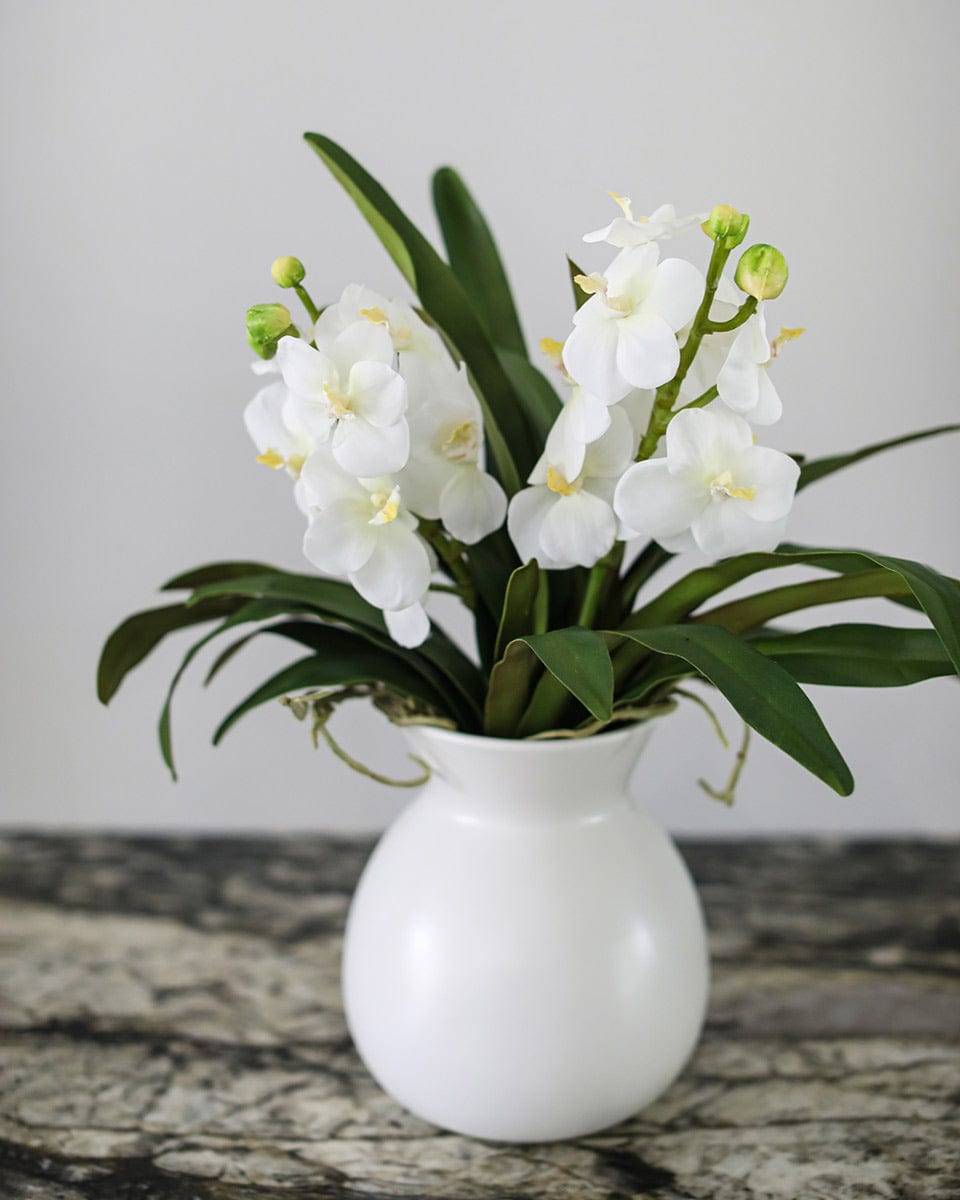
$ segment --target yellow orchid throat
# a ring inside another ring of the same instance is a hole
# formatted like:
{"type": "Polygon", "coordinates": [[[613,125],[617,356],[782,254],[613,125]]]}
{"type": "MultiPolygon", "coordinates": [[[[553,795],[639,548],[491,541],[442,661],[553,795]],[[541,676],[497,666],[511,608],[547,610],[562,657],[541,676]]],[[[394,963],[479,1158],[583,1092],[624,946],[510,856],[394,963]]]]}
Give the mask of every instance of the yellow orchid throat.
{"type": "Polygon", "coordinates": [[[476,462],[479,450],[479,431],[475,420],[469,419],[454,427],[441,444],[441,453],[450,461],[459,463],[466,462],[476,462]]]}
{"type": "Polygon", "coordinates": [[[383,491],[371,494],[371,503],[377,511],[368,523],[372,525],[384,525],[393,522],[399,514],[400,499],[399,488],[395,485],[390,492],[383,491]]]}
{"type": "Polygon", "coordinates": [[[299,478],[305,459],[304,455],[297,454],[285,457],[273,448],[268,448],[266,451],[257,456],[256,461],[260,464],[275,470],[285,467],[295,478],[299,478]]]}
{"type": "Polygon", "coordinates": [[[548,489],[561,496],[571,496],[577,494],[581,489],[582,485],[579,478],[571,482],[567,480],[563,474],[552,466],[548,468],[546,481],[548,489]]]}
{"type": "Polygon", "coordinates": [[[338,419],[342,419],[353,416],[351,400],[349,396],[334,389],[328,384],[323,384],[323,390],[332,414],[338,419]]]}
{"type": "Polygon", "coordinates": [[[757,490],[755,486],[737,487],[733,485],[733,478],[730,471],[726,470],[712,480],[709,486],[711,494],[715,496],[723,496],[751,501],[755,498],[757,490]]]}

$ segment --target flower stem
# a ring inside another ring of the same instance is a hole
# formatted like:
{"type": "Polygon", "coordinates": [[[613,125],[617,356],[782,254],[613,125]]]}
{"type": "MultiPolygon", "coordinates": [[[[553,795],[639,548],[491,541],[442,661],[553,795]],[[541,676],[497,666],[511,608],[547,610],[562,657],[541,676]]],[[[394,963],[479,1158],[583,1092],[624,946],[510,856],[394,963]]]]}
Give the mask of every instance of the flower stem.
{"type": "Polygon", "coordinates": [[[673,407],[684,379],[695,357],[703,338],[709,330],[709,313],[716,294],[725,264],[731,251],[718,240],[714,244],[707,272],[704,294],[694,318],[686,341],[680,352],[680,358],[677,371],[672,379],[658,389],[646,431],[640,444],[637,461],[644,461],[653,455],[673,415],[673,407]]]}
{"type": "Polygon", "coordinates": [[[718,393],[718,387],[713,385],[698,397],[677,409],[677,412],[683,411],[687,409],[704,407],[717,397],[718,393]]]}
{"type": "Polygon", "coordinates": [[[311,322],[315,323],[318,319],[320,315],[320,310],[314,302],[305,287],[301,284],[296,284],[293,289],[302,303],[310,318],[311,322]]]}
{"type": "Polygon", "coordinates": [[[442,568],[454,582],[456,586],[452,589],[445,588],[441,585],[435,585],[435,590],[452,590],[457,594],[468,609],[475,610],[477,601],[475,587],[463,559],[464,547],[462,543],[446,535],[437,521],[421,519],[418,530],[427,542],[432,546],[440,560],[442,568]]]}
{"type": "Polygon", "coordinates": [[[757,306],[757,299],[751,295],[744,302],[733,317],[726,321],[718,322],[706,320],[704,334],[709,334],[733,331],[741,326],[755,313],[757,306]]]}
{"type": "Polygon", "coordinates": [[[602,604],[606,597],[612,579],[617,576],[623,556],[624,546],[623,542],[616,542],[611,550],[591,568],[577,618],[576,624],[585,628],[593,628],[602,604]]]}

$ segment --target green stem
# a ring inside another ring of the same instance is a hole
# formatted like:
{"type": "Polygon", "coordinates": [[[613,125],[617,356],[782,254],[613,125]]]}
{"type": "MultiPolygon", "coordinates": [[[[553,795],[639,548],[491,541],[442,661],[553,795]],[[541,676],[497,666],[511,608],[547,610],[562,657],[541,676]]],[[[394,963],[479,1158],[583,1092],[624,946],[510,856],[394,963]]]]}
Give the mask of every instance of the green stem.
{"type": "MultiPolygon", "coordinates": [[[[464,548],[462,544],[446,535],[437,521],[421,519],[418,530],[435,551],[444,570],[456,585],[453,590],[459,595],[465,606],[472,611],[476,610],[477,599],[475,586],[463,559],[464,548]]],[[[438,590],[442,589],[444,585],[439,585],[438,590]]]]}
{"type": "Polygon", "coordinates": [[[705,323],[704,334],[710,334],[733,331],[741,326],[755,313],[758,304],[756,297],[750,296],[744,302],[733,317],[726,321],[716,322],[708,319],[705,323]]]}
{"type": "Polygon", "coordinates": [[[320,315],[320,310],[314,302],[305,287],[301,284],[296,284],[293,289],[302,303],[310,318],[311,322],[315,323],[318,319],[320,315]]]}
{"type": "Polygon", "coordinates": [[[674,402],[679,394],[682,383],[695,357],[705,333],[709,315],[726,261],[731,251],[718,240],[714,245],[706,277],[704,294],[693,320],[687,340],[681,350],[677,372],[670,381],[658,388],[646,431],[640,445],[637,460],[644,461],[653,455],[671,419],[674,402]]]}
{"type": "Polygon", "coordinates": [[[677,409],[676,411],[680,412],[687,409],[704,407],[717,397],[718,393],[718,387],[714,384],[698,397],[677,409]]]}
{"type": "Polygon", "coordinates": [[[590,571],[577,618],[575,624],[589,629],[594,627],[601,605],[606,597],[612,579],[617,575],[623,555],[624,547],[623,542],[617,542],[607,555],[598,561],[590,571]]]}

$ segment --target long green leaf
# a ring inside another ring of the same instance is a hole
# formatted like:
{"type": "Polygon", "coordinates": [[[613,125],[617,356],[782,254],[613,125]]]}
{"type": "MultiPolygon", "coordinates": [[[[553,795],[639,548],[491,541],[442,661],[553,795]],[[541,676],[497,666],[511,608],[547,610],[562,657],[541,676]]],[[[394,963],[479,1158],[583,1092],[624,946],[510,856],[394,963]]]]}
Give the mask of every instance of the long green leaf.
{"type": "Polygon", "coordinates": [[[518,354],[505,350],[499,353],[500,360],[510,379],[516,393],[522,403],[527,419],[534,431],[539,445],[543,445],[562,407],[559,397],[545,376],[526,358],[518,354]]]}
{"type": "Polygon", "coordinates": [[[955,674],[955,670],[934,630],[892,627],[869,624],[840,624],[766,637],[751,643],[761,654],[779,663],[797,682],[846,687],[894,687],[910,685],[930,678],[955,674]]]}
{"type": "Polygon", "coordinates": [[[492,343],[458,278],[380,184],[341,147],[322,134],[306,133],[305,138],[350,195],[420,299],[426,313],[446,333],[466,363],[475,382],[484,411],[486,434],[493,459],[492,465],[509,496],[518,491],[538,452],[513,390],[492,343]]]}
{"type": "Polygon", "coordinates": [[[283,572],[269,574],[236,578],[204,585],[195,591],[188,604],[201,603],[210,596],[237,595],[253,598],[279,599],[308,604],[324,619],[341,621],[356,629],[374,643],[416,664],[421,673],[431,678],[431,682],[451,699],[459,727],[467,731],[477,728],[481,722],[484,688],[478,668],[436,625],[427,641],[413,651],[401,651],[390,639],[381,612],[362,599],[351,586],[341,581],[283,572]],[[445,678],[446,687],[436,678],[437,671],[445,678]]]}
{"type": "Polygon", "coordinates": [[[433,200],[450,265],[484,324],[494,344],[526,357],[526,346],[505,270],[490,228],[461,177],[453,168],[446,166],[436,171],[433,178],[433,200]]]}
{"type": "Polygon", "coordinates": [[[213,640],[229,630],[242,624],[268,620],[290,611],[290,603],[286,601],[271,601],[257,600],[241,605],[213,630],[191,646],[184,657],[169,686],[159,720],[158,735],[162,757],[175,781],[177,777],[173,756],[171,725],[171,708],[174,693],[185,672],[198,653],[213,640]]]}
{"type": "Polygon", "coordinates": [[[317,643],[322,647],[318,653],[297,661],[274,675],[237,705],[220,724],[213,737],[214,746],[243,715],[267,701],[302,689],[349,686],[357,684],[382,683],[403,694],[419,698],[431,704],[433,700],[420,675],[401,660],[372,646],[357,635],[342,630],[320,626],[322,634],[317,643]]]}
{"type": "Polygon", "coordinates": [[[960,431],[960,424],[953,423],[926,429],[870,445],[853,452],[811,460],[802,460],[797,491],[837,471],[888,450],[917,441],[953,432],[960,431]]]}
{"type": "Polygon", "coordinates": [[[252,561],[234,561],[230,560],[207,564],[177,575],[162,586],[160,591],[191,590],[212,583],[221,582],[237,578],[276,573],[282,573],[279,568],[252,561]]]}
{"type": "Polygon", "coordinates": [[[203,623],[226,616],[242,605],[243,601],[240,597],[228,596],[207,597],[192,607],[182,604],[178,604],[147,610],[134,614],[121,623],[109,636],[102,650],[97,673],[97,693],[101,703],[108,704],[127,674],[148,656],[151,651],[169,634],[180,629],[203,623]]]}
{"type": "Polygon", "coordinates": [[[807,696],[783,668],[742,640],[719,626],[676,625],[607,635],[627,638],[658,654],[674,657],[690,665],[722,693],[746,723],[843,796],[853,791],[853,779],[848,767],[807,696]]]}
{"type": "MultiPolygon", "coordinates": [[[[529,647],[551,675],[598,720],[605,721],[612,719],[614,676],[608,648],[603,636],[595,631],[573,626],[569,628],[524,636],[520,640],[529,647]]],[[[537,728],[528,732],[540,732],[537,728]]],[[[533,724],[539,723],[534,716],[533,724]]]]}
{"type": "Polygon", "coordinates": [[[841,578],[817,580],[748,597],[701,614],[699,619],[722,624],[740,631],[758,627],[784,613],[804,607],[867,596],[884,596],[895,599],[911,594],[929,618],[960,672],[960,583],[940,574],[924,564],[856,549],[841,549],[783,546],[776,553],[742,555],[691,572],[625,620],[623,628],[642,628],[684,620],[719,592],[760,571],[789,566],[805,565],[846,574],[841,578]],[[877,570],[889,573],[891,579],[882,579],[877,570]]]}
{"type": "Polygon", "coordinates": [[[567,259],[568,271],[573,292],[575,307],[578,311],[586,302],[590,298],[588,293],[583,290],[577,282],[577,276],[585,274],[577,264],[568,255],[567,259]]]}
{"type": "Polygon", "coordinates": [[[525,634],[534,632],[534,614],[540,583],[540,571],[535,558],[512,572],[507,586],[495,646],[495,660],[502,658],[508,644],[525,634]]]}
{"type": "Polygon", "coordinates": [[[515,640],[508,644],[503,655],[495,664],[491,673],[484,711],[484,732],[487,736],[503,738],[515,737],[536,678],[537,670],[537,660],[530,648],[521,640],[515,640]]]}

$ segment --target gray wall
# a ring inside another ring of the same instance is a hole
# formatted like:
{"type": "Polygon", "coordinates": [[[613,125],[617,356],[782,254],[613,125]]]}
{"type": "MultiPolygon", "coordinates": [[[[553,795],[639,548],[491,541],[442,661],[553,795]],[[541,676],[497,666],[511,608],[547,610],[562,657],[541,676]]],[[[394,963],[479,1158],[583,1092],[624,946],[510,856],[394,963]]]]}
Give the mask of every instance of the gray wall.
{"type": "MultiPolygon", "coordinates": [[[[371,828],[383,823],[407,798],[369,784],[308,745],[305,731],[278,709],[260,712],[213,751],[206,742],[218,715],[289,653],[275,644],[235,663],[208,694],[188,679],[175,713],[182,783],[167,780],[154,745],[155,718],[182,641],[131,677],[109,712],[93,699],[94,664],[103,635],[122,615],[153,602],[153,587],[182,567],[233,555],[300,567],[301,522],[281,481],[256,466],[240,417],[253,388],[241,326],[245,306],[273,295],[267,270],[274,255],[293,252],[307,260],[315,292],[329,299],[352,279],[399,291],[399,277],[345,196],[299,138],[313,128],[342,140],[431,232],[427,180],[444,160],[460,167],[493,218],[531,337],[563,336],[570,314],[563,251],[581,252],[579,234],[609,219],[608,188],[630,194],[644,210],[668,198],[685,211],[731,201],[755,215],[752,236],[780,244],[792,265],[791,285],[772,313],[775,322],[809,328],[777,368],[787,412],[772,441],[782,449],[824,453],[958,417],[955,353],[958,306],[955,50],[960,9],[955,3],[526,3],[93,3],[4,4],[1,59],[4,436],[2,480],[3,646],[0,822],[118,826],[371,828]]],[[[757,744],[733,812],[699,794],[695,777],[721,778],[728,762],[697,710],[676,715],[657,734],[635,786],[676,830],[956,829],[960,694],[953,680],[883,694],[813,691],[859,785],[842,801],[767,745],[757,744]]],[[[883,548],[960,573],[956,438],[908,449],[819,486],[797,503],[790,533],[795,540],[883,548]]],[[[343,739],[402,772],[400,737],[360,710],[339,719],[343,739]]],[[[910,613],[876,602],[855,615],[910,622],[910,613]]],[[[847,609],[817,613],[818,620],[853,619],[847,609]]]]}

